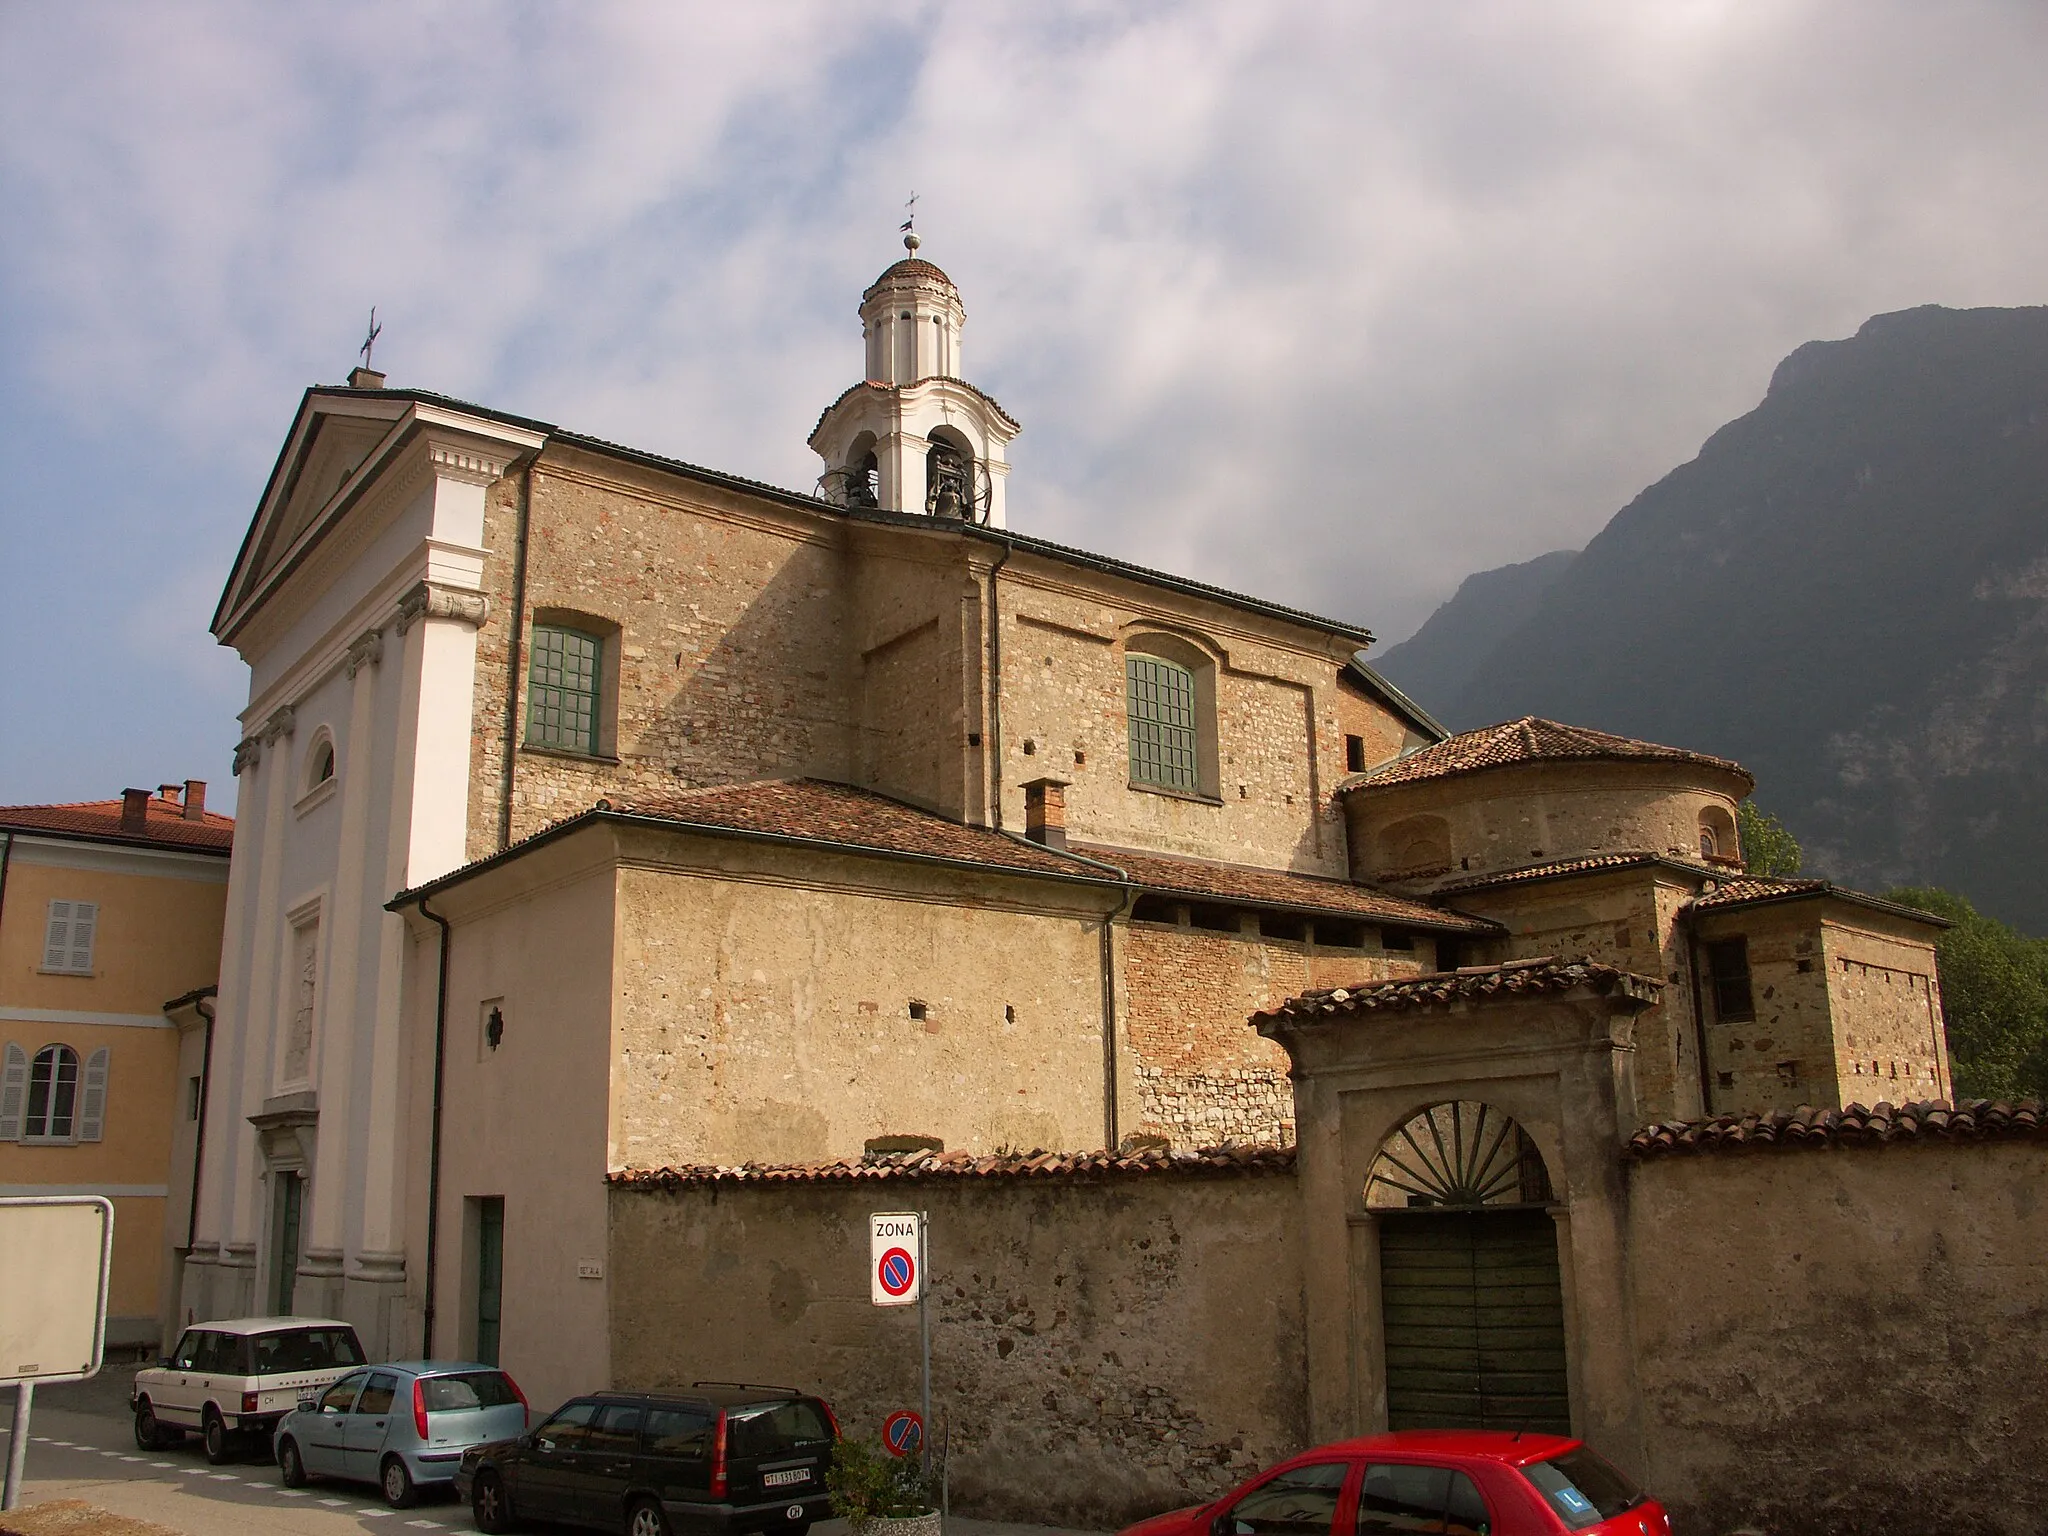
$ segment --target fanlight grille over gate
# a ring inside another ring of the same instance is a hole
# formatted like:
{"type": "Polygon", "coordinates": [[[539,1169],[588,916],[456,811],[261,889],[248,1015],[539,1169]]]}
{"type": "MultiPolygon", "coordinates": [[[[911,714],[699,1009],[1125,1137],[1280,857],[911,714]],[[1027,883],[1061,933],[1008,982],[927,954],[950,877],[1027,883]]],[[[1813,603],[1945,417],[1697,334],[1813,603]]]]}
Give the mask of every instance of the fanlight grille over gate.
{"type": "Polygon", "coordinates": [[[1555,1199],[1540,1152],[1518,1123],[1494,1107],[1478,1101],[1451,1101],[1430,1107],[1412,1118],[1384,1143],[1367,1176],[1366,1203],[1371,1208],[1463,1207],[1548,1204],[1555,1199]]]}

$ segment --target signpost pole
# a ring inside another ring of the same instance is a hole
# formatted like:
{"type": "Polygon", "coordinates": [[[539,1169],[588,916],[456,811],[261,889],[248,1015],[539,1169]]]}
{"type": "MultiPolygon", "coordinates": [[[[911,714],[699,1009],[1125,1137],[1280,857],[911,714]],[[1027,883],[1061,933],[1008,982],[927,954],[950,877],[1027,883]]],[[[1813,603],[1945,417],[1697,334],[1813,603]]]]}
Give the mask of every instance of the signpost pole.
{"type": "Polygon", "coordinates": [[[4,1484],[4,1489],[0,1489],[0,1511],[12,1511],[19,1506],[29,1437],[29,1425],[35,1384],[34,1380],[21,1380],[16,1387],[16,1397],[4,1484]]]}
{"type": "Polygon", "coordinates": [[[929,1212],[921,1211],[919,1217],[919,1305],[922,1363],[922,1386],[920,1446],[925,1470],[928,1476],[931,1465],[931,1367],[929,1310],[930,1274],[928,1265],[929,1247],[929,1212]]]}

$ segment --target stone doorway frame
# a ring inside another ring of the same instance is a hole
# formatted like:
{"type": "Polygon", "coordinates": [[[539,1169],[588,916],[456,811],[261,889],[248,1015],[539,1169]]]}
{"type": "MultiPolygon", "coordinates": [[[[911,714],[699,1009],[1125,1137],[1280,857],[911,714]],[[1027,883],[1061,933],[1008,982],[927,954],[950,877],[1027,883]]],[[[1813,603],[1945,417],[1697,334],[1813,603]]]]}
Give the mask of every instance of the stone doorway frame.
{"type": "Polygon", "coordinates": [[[1365,1205],[1368,1172],[1384,1143],[1421,1110],[1447,1100],[1483,1101],[1515,1119],[1538,1147],[1555,1192],[1572,1422],[1576,1433],[1626,1466],[1643,1466],[1643,1432],[1636,1382],[1625,1231],[1623,1148],[1635,1128],[1634,1022],[1657,998],[1660,982],[1589,962],[1530,961],[1305,996],[1253,1019],[1258,1030],[1290,1053],[1297,1116],[1297,1175],[1302,1201],[1310,1428],[1316,1443],[1385,1429],[1387,1415],[1380,1289],[1379,1218],[1365,1205]]]}

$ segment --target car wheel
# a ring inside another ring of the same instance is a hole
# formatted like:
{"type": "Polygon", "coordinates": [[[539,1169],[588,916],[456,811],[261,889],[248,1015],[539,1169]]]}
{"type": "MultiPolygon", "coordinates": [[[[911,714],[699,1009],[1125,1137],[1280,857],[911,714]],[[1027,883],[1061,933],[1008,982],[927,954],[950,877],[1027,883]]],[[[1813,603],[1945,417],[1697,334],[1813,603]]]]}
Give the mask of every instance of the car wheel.
{"type": "Polygon", "coordinates": [[[479,1530],[494,1535],[514,1530],[514,1517],[509,1497],[498,1474],[487,1470],[479,1473],[472,1491],[472,1511],[474,1522],[479,1530]]]}
{"type": "Polygon", "coordinates": [[[672,1526],[660,1505],[649,1499],[642,1499],[633,1505],[629,1512],[626,1527],[627,1536],[672,1536],[672,1526]]]}
{"type": "Polygon", "coordinates": [[[134,1437],[139,1448],[146,1451],[155,1451],[163,1448],[166,1443],[165,1431],[154,1416],[153,1407],[146,1398],[137,1404],[134,1415],[134,1437]]]}
{"type": "Polygon", "coordinates": [[[303,1487],[308,1480],[299,1447],[293,1438],[287,1436],[279,1444],[277,1455],[283,1485],[289,1488],[303,1487]]]}
{"type": "Polygon", "coordinates": [[[214,1465],[224,1464],[231,1458],[234,1448],[228,1428],[217,1411],[209,1409],[204,1418],[202,1430],[202,1440],[207,1460],[214,1465]]]}
{"type": "Polygon", "coordinates": [[[406,1466],[402,1459],[394,1455],[386,1458],[381,1469],[380,1486],[385,1502],[394,1509],[411,1508],[417,1501],[417,1490],[406,1466]]]}

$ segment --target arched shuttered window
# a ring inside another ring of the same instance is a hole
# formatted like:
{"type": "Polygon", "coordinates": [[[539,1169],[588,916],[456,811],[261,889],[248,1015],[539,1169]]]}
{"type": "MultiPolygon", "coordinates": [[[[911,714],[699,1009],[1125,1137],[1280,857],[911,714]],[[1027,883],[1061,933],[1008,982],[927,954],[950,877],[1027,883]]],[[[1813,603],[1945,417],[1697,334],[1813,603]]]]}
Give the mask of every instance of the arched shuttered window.
{"type": "Polygon", "coordinates": [[[53,1142],[98,1142],[104,1134],[110,1053],[106,1046],[93,1051],[82,1065],[77,1051],[64,1044],[45,1045],[31,1058],[23,1047],[10,1041],[5,1048],[4,1071],[0,1071],[0,1141],[53,1142]]]}

